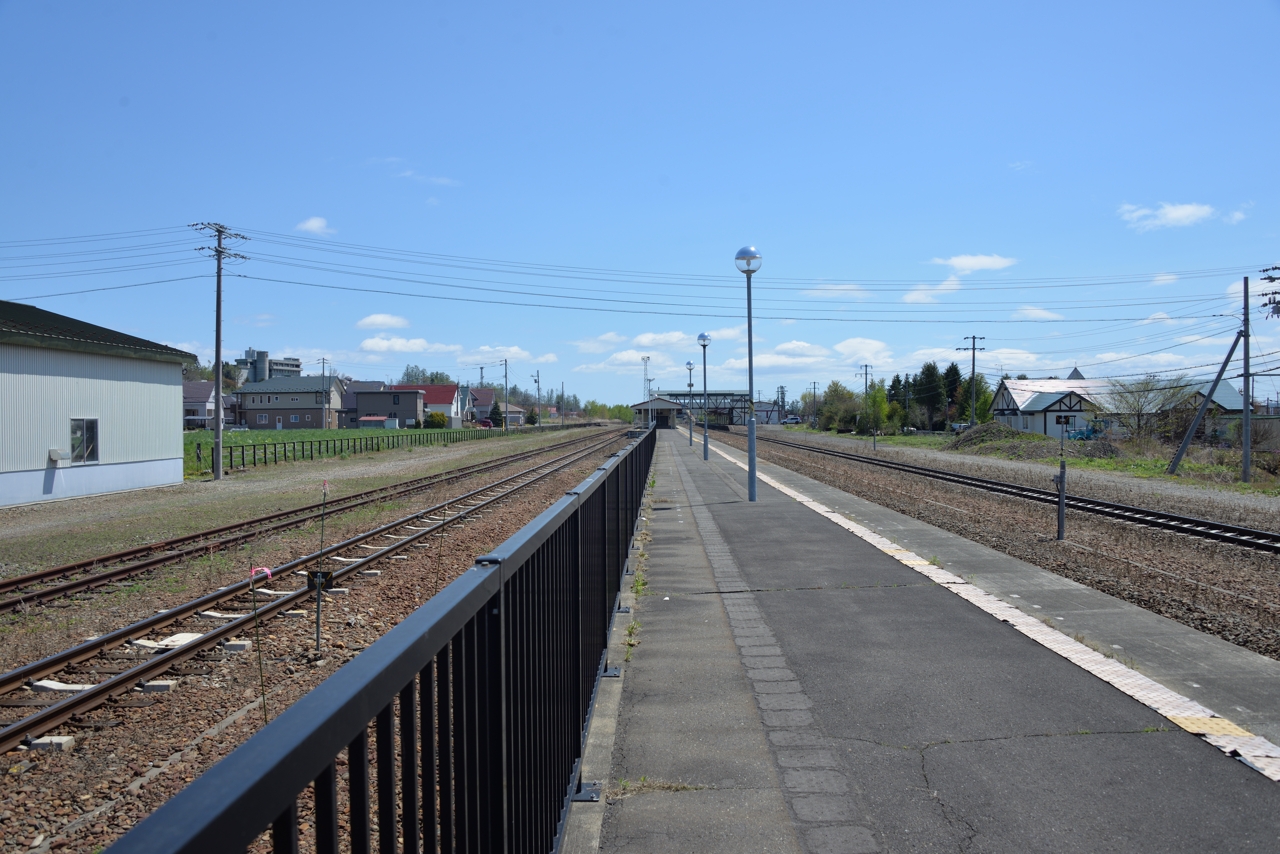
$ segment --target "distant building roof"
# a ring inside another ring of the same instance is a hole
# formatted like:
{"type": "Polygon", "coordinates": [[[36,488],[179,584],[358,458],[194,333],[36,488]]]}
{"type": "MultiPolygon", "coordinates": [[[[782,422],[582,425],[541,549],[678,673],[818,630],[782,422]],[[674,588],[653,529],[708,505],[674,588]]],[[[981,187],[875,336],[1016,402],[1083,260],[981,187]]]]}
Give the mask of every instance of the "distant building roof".
{"type": "Polygon", "coordinates": [[[340,392],[346,390],[340,377],[332,376],[299,376],[297,377],[277,377],[258,382],[245,384],[240,390],[241,394],[291,393],[322,392],[336,384],[340,392]]]}
{"type": "Polygon", "coordinates": [[[183,395],[184,403],[189,403],[207,402],[213,399],[215,383],[211,381],[183,381],[183,395]]]}
{"type": "Polygon", "coordinates": [[[353,380],[345,384],[345,389],[342,395],[342,409],[353,409],[357,408],[356,392],[382,391],[388,386],[382,381],[363,381],[353,380]]]}
{"type": "Polygon", "coordinates": [[[524,413],[524,409],[514,404],[509,404],[498,403],[504,413],[524,413]]]}
{"type": "Polygon", "coordinates": [[[629,407],[634,410],[665,409],[675,408],[676,409],[683,409],[685,405],[660,397],[656,397],[646,401],[642,401],[629,407]]]}
{"type": "MultiPolygon", "coordinates": [[[[1103,379],[1068,379],[1054,379],[1002,380],[1001,385],[1009,392],[1020,412],[1027,413],[1042,411],[1073,392],[1105,410],[1108,396],[1113,392],[1110,381],[1103,379]]],[[[1243,394],[1227,382],[1221,382],[1213,394],[1213,403],[1225,411],[1242,411],[1244,405],[1243,394]]],[[[1205,396],[1213,382],[1206,381],[1193,386],[1193,392],[1205,396]]]]}
{"type": "Polygon", "coordinates": [[[473,387],[469,390],[475,401],[475,406],[477,410],[483,410],[487,412],[491,409],[496,395],[497,390],[493,388],[477,387],[473,387]]]}
{"type": "Polygon", "coordinates": [[[197,361],[195,355],[166,345],[118,332],[21,303],[0,301],[0,343],[178,363],[197,361]]]}
{"type": "Polygon", "coordinates": [[[391,390],[420,390],[424,392],[424,404],[452,404],[457,396],[458,384],[408,384],[391,386],[391,390]]]}

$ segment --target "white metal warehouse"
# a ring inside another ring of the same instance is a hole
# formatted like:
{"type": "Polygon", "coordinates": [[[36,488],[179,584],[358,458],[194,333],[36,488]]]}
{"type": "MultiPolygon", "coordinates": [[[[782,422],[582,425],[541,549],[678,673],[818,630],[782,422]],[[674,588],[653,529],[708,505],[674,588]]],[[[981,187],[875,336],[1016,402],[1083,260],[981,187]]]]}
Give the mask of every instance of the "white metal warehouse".
{"type": "Polygon", "coordinates": [[[0,425],[0,507],[179,483],[183,480],[182,414],[183,410],[182,363],[196,361],[190,353],[23,304],[0,301],[0,425]]]}

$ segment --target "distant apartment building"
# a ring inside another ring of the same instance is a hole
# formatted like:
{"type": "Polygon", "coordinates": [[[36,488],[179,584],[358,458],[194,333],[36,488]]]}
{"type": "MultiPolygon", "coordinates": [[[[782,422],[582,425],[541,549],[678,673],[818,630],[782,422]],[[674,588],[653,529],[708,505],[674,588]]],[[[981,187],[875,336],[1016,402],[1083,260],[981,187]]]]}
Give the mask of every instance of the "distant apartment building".
{"type": "Polygon", "coordinates": [[[267,351],[258,351],[250,348],[245,351],[244,357],[236,359],[235,363],[241,374],[240,379],[241,384],[262,382],[271,379],[300,377],[302,373],[302,365],[300,359],[292,357],[286,357],[278,359],[270,359],[267,351]]]}

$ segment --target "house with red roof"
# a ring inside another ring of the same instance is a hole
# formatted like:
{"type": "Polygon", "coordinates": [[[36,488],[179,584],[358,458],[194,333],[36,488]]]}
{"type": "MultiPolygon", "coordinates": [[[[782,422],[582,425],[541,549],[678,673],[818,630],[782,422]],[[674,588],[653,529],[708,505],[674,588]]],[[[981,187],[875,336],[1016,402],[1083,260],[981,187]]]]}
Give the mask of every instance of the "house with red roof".
{"type": "Polygon", "coordinates": [[[423,392],[423,404],[426,412],[439,412],[449,418],[449,428],[458,428],[462,426],[462,416],[466,401],[461,400],[462,393],[458,384],[415,384],[411,385],[391,385],[392,391],[408,391],[417,390],[423,392]]]}

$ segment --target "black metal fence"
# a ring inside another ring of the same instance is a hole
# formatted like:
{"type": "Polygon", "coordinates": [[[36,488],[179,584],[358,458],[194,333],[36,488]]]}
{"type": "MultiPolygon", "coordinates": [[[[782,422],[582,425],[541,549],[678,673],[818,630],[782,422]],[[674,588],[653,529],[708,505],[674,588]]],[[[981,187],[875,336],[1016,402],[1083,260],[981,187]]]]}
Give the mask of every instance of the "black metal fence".
{"type": "Polygon", "coordinates": [[[585,732],[598,681],[602,677],[609,629],[656,442],[651,429],[361,654],[119,840],[111,851],[163,854],[241,851],[269,828],[274,852],[296,852],[305,826],[317,852],[500,852],[545,854],[555,849],[577,780],[585,732]]]}

